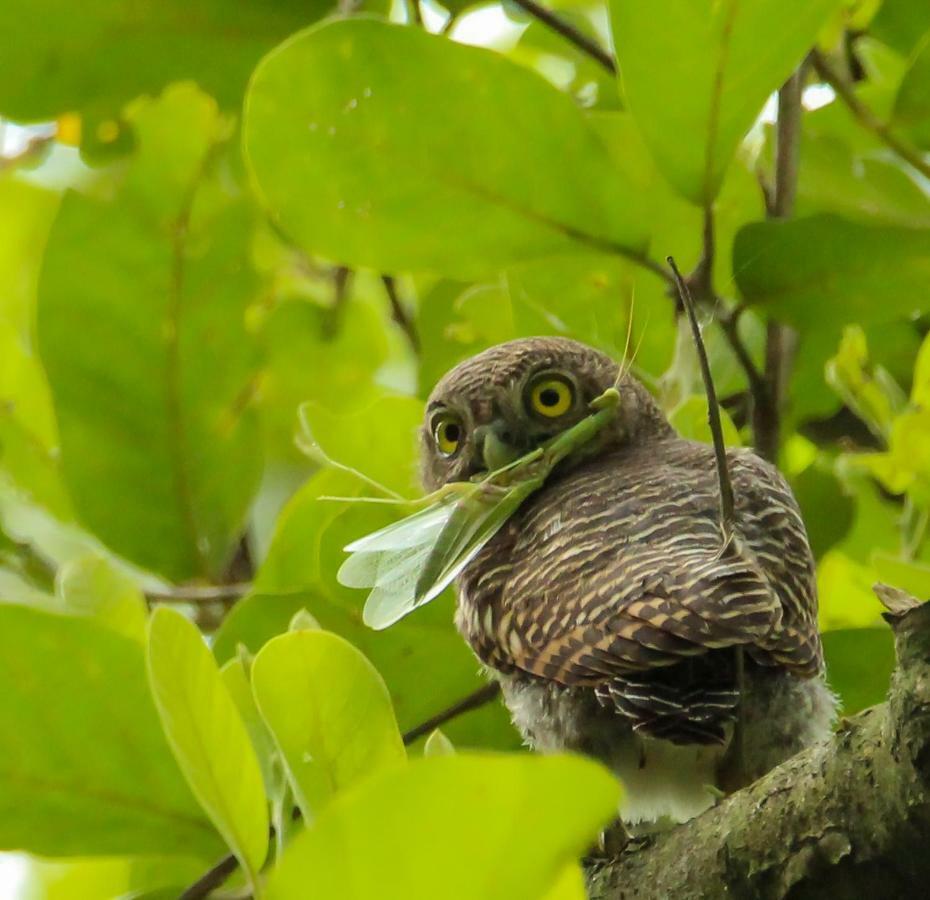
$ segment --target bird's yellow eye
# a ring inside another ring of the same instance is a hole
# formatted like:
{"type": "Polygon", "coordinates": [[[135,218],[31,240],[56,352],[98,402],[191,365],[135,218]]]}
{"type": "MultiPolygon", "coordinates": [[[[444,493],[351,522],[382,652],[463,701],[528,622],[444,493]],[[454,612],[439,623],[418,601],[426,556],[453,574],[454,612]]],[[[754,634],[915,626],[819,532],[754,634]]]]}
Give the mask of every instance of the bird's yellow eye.
{"type": "Polygon", "coordinates": [[[529,401],[532,412],[547,418],[557,418],[570,411],[574,403],[574,386],[563,378],[555,376],[546,376],[539,379],[532,384],[529,393],[529,401]]]}
{"type": "Polygon", "coordinates": [[[460,447],[463,436],[463,428],[461,422],[454,416],[450,414],[440,414],[433,423],[433,436],[437,447],[442,455],[448,457],[454,455],[460,447]]]}

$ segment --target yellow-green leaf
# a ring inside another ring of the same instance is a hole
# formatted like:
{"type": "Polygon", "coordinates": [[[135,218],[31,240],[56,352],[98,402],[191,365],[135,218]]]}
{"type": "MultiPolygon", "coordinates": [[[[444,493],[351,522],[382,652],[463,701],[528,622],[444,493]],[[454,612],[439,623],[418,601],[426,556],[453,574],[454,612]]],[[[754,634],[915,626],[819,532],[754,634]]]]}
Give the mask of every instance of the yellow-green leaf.
{"type": "Polygon", "coordinates": [[[284,758],[292,786],[305,820],[312,821],[330,801],[331,795],[381,770],[402,764],[406,757],[387,689],[377,671],[359,651],[339,636],[322,630],[302,630],[275,637],[258,653],[252,667],[252,686],[258,706],[284,758]]]}
{"type": "Polygon", "coordinates": [[[196,627],[177,611],[161,606],[151,616],[148,638],[148,665],[150,685],[165,732],[180,767],[199,802],[253,881],[265,858],[268,844],[269,820],[260,766],[246,728],[222,679],[213,657],[196,627]]]}
{"type": "Polygon", "coordinates": [[[456,755],[414,760],[406,767],[385,773],[336,799],[313,826],[293,841],[268,883],[269,900],[303,900],[311,883],[318,896],[357,900],[436,900],[540,900],[559,883],[566,865],[580,857],[595,839],[598,831],[616,812],[620,791],[614,777],[595,763],[577,757],[493,756],[456,755]]]}

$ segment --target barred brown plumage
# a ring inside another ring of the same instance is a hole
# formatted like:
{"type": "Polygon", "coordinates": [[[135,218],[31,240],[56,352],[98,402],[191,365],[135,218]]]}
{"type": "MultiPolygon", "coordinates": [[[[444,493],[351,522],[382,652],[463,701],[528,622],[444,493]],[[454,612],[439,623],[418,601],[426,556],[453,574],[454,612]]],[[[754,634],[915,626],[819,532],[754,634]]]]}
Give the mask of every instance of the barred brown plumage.
{"type": "MultiPolygon", "coordinates": [[[[575,458],[566,459],[471,562],[459,578],[458,627],[482,662],[499,677],[516,722],[531,743],[543,749],[575,749],[598,756],[624,775],[627,757],[639,760],[640,777],[661,744],[719,748],[696,758],[698,787],[714,781],[725,756],[738,703],[743,702],[749,749],[755,751],[747,775],[755,776],[828,730],[835,704],[824,683],[814,567],[801,515],[788,485],[774,467],[746,450],[729,451],[728,464],[735,493],[735,540],[724,549],[719,520],[717,476],[712,448],[677,436],[643,386],[627,374],[618,385],[622,400],[616,423],[575,458]],[[733,648],[741,647],[748,658],[746,696],[738,697],[733,648]]],[[[431,488],[481,472],[487,434],[520,454],[576,422],[590,401],[613,383],[618,364],[595,350],[565,339],[539,338],[501,344],[461,364],[444,377],[429,398],[428,417],[440,410],[458,417],[465,439],[452,458],[437,453],[428,426],[422,431],[424,482],[431,488]],[[527,406],[527,382],[551,372],[571,384],[576,397],[569,412],[551,421],[527,406]]],[[[697,793],[671,814],[689,816],[711,800],[697,793]]]]}

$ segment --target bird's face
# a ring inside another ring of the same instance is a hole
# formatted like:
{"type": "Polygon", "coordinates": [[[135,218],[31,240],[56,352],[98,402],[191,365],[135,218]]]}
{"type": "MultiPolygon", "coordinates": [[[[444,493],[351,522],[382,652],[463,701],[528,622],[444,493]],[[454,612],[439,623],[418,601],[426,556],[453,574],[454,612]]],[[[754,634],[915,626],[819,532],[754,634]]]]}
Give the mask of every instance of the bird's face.
{"type": "MultiPolygon", "coordinates": [[[[590,413],[589,403],[614,384],[619,365],[604,354],[578,342],[557,338],[529,338],[498,345],[460,364],[442,378],[430,396],[421,433],[422,481],[429,491],[449,482],[466,480],[479,473],[499,469],[573,425],[590,413]]],[[[616,424],[601,437],[593,451],[623,440],[630,424],[629,414],[640,406],[642,387],[627,377],[621,384],[621,411],[616,424]],[[624,409],[627,383],[636,385],[631,409],[624,409]]]]}

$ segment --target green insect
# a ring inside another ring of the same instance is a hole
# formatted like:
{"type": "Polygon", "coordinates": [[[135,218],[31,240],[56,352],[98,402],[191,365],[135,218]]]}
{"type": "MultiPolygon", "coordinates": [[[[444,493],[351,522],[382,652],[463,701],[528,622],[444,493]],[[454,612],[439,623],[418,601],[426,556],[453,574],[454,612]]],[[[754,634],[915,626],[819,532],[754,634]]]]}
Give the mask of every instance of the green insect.
{"type": "Polygon", "coordinates": [[[404,519],[349,544],[345,550],[351,554],[336,575],[342,585],[354,588],[371,588],[362,615],[367,626],[382,630],[439,595],[483,548],[529,496],[540,488],[557,464],[591,442],[616,415],[621,398],[616,388],[610,388],[590,403],[591,414],[531,452],[501,468],[468,481],[451,483],[419,502],[430,504],[404,519]]]}

